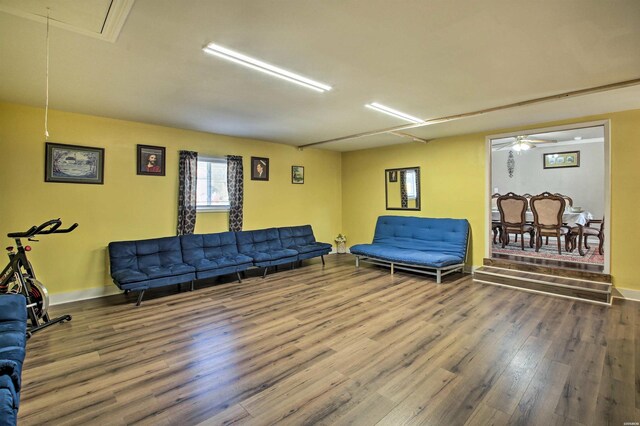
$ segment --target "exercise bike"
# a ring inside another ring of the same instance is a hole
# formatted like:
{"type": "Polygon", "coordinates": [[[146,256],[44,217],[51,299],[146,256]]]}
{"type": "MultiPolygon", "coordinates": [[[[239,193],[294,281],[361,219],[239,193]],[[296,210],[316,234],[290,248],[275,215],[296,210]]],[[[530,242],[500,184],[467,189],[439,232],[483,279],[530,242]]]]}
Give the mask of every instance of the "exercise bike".
{"type": "Polygon", "coordinates": [[[9,262],[0,275],[0,294],[9,293],[23,294],[26,298],[27,312],[30,324],[27,331],[28,338],[34,333],[54,324],[72,320],[71,315],[65,315],[52,319],[48,315],[49,299],[47,289],[36,277],[33,267],[27,258],[27,254],[32,248],[28,245],[23,245],[21,239],[26,238],[30,241],[37,242],[33,237],[37,235],[68,233],[78,227],[77,222],[65,229],[59,229],[62,224],[61,219],[52,219],[38,226],[33,226],[26,231],[10,233],[6,235],[16,241],[16,247],[11,246],[7,247],[9,262]]]}

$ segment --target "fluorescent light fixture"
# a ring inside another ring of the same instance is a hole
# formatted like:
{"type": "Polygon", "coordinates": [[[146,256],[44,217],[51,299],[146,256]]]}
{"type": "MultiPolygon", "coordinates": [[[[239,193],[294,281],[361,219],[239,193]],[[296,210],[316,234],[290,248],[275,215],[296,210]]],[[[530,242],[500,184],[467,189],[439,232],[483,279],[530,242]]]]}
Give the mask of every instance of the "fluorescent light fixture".
{"type": "Polygon", "coordinates": [[[205,52],[239,64],[291,82],[320,92],[330,91],[332,87],[323,83],[318,82],[299,75],[240,53],[213,43],[210,43],[202,49],[205,52]]]}
{"type": "Polygon", "coordinates": [[[418,124],[420,123],[424,123],[424,120],[418,118],[402,112],[383,105],[375,102],[364,105],[368,108],[405,120],[414,123],[418,124]]]}

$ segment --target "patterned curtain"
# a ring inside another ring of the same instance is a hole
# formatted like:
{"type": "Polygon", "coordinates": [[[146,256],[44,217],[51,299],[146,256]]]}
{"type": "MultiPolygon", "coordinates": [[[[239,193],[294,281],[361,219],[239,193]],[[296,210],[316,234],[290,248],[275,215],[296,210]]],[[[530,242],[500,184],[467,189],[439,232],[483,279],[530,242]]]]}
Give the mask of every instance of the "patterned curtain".
{"type": "Polygon", "coordinates": [[[399,175],[400,182],[401,202],[401,207],[403,208],[407,208],[408,206],[408,196],[406,184],[406,171],[402,170],[399,175]]]}
{"type": "Polygon", "coordinates": [[[241,156],[237,156],[227,155],[227,184],[230,208],[229,213],[229,231],[241,231],[243,226],[243,183],[244,179],[243,174],[243,165],[241,156]]]}
{"type": "Polygon", "coordinates": [[[180,151],[179,162],[179,186],[177,235],[193,234],[196,222],[196,204],[197,182],[197,162],[198,156],[197,152],[189,151],[180,151]]]}

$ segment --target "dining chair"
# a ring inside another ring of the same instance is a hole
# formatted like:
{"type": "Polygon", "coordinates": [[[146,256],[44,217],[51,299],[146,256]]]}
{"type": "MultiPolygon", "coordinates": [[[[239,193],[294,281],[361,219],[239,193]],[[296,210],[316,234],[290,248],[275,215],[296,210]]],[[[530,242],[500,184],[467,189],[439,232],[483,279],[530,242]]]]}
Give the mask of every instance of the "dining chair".
{"type": "MultiPolygon", "coordinates": [[[[501,225],[500,221],[496,221],[492,220],[493,244],[497,244],[497,239],[499,235],[500,237],[499,241],[501,241],[501,225]]],[[[500,194],[498,193],[494,193],[491,197],[491,209],[493,210],[497,210],[497,200],[500,196],[500,194]]]]}
{"type": "Polygon", "coordinates": [[[571,252],[576,246],[576,238],[577,240],[577,247],[580,255],[584,257],[585,253],[582,249],[583,247],[588,250],[590,249],[588,242],[588,237],[593,236],[597,237],[599,242],[598,248],[598,252],[601,256],[605,253],[603,248],[604,242],[604,217],[601,219],[589,220],[585,226],[578,225],[571,228],[571,252]],[[599,227],[591,227],[592,222],[594,224],[599,224],[599,227]]]}
{"type": "Polygon", "coordinates": [[[563,225],[562,221],[563,213],[565,209],[565,198],[547,192],[531,197],[531,207],[534,218],[534,226],[536,234],[536,251],[537,253],[542,245],[542,237],[557,237],[558,253],[562,255],[561,246],[561,237],[565,236],[565,250],[569,252],[570,240],[569,235],[570,231],[568,227],[563,225]]]}
{"type": "Polygon", "coordinates": [[[571,197],[558,193],[554,193],[553,195],[561,197],[565,200],[565,208],[568,209],[571,207],[573,207],[573,201],[571,197]]]}
{"type": "Polygon", "coordinates": [[[501,239],[503,249],[509,242],[509,234],[512,233],[517,235],[521,235],[521,247],[524,251],[524,233],[530,233],[530,247],[533,247],[534,233],[534,229],[532,225],[526,223],[525,216],[527,205],[527,199],[512,192],[510,192],[497,198],[497,204],[500,214],[500,223],[502,232],[501,239]]]}
{"type": "Polygon", "coordinates": [[[530,210],[530,200],[532,197],[532,195],[528,193],[526,193],[522,195],[522,196],[527,199],[527,210],[531,211],[530,210]]]}

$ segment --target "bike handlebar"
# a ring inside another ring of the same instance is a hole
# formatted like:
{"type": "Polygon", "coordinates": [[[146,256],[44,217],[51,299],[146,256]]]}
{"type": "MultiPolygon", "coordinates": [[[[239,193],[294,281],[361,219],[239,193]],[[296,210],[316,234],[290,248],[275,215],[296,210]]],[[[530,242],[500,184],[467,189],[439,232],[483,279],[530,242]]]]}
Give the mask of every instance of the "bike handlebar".
{"type": "Polygon", "coordinates": [[[38,235],[57,233],[68,233],[74,230],[79,225],[75,223],[68,228],[64,229],[59,229],[63,222],[58,218],[47,221],[42,224],[38,226],[33,226],[26,231],[20,232],[9,233],[6,235],[10,238],[29,238],[38,235]]]}

